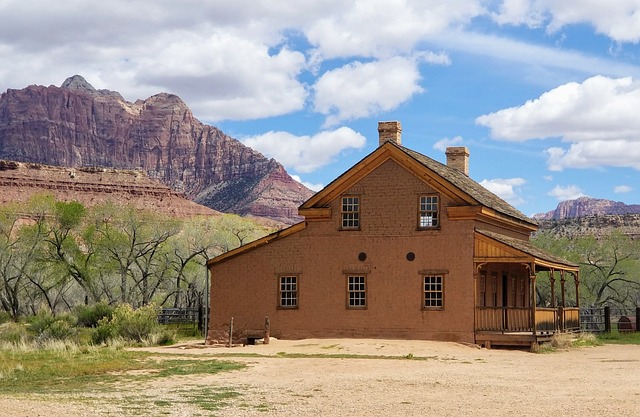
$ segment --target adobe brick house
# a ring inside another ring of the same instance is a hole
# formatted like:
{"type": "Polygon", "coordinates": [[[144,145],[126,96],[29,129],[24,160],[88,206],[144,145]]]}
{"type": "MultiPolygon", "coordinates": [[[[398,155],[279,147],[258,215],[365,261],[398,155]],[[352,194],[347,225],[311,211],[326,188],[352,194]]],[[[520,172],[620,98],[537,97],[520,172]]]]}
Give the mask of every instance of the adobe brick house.
{"type": "Polygon", "coordinates": [[[400,122],[379,122],[379,147],[303,204],[299,210],[305,221],[221,255],[207,262],[211,277],[209,342],[227,342],[231,326],[234,341],[252,341],[263,336],[267,320],[271,336],[289,339],[317,337],[361,337],[441,340],[485,344],[533,344],[550,337],[553,332],[573,329],[578,326],[578,266],[534,248],[529,242],[530,234],[538,228],[532,220],[468,177],[469,151],[464,147],[448,148],[446,165],[402,146],[400,122]],[[553,299],[562,300],[545,308],[536,307],[536,281],[541,276],[552,281],[553,299]],[[572,276],[576,289],[575,307],[566,307],[565,278],[572,276]],[[556,297],[556,278],[560,275],[560,297],[556,297]]]}

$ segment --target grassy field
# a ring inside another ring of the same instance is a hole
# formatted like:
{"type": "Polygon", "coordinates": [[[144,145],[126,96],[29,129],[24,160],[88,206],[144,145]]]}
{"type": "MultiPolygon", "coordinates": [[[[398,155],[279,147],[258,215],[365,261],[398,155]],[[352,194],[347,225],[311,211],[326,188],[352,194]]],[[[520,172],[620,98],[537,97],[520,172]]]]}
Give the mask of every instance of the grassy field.
{"type": "Polygon", "coordinates": [[[223,360],[211,359],[203,360],[188,355],[152,354],[147,352],[131,351],[119,348],[80,346],[59,343],[40,349],[24,346],[0,349],[0,392],[4,396],[33,397],[62,402],[74,401],[80,396],[83,402],[103,402],[105,398],[118,398],[118,413],[129,414],[144,410],[153,410],[156,415],[166,414],[161,410],[175,409],[176,405],[188,405],[202,411],[203,415],[224,405],[227,399],[239,396],[239,392],[223,387],[191,386],[187,377],[182,388],[174,391],[171,396],[140,396],[131,388],[149,385],[167,378],[195,376],[201,374],[210,374],[244,368],[243,364],[223,360]]]}

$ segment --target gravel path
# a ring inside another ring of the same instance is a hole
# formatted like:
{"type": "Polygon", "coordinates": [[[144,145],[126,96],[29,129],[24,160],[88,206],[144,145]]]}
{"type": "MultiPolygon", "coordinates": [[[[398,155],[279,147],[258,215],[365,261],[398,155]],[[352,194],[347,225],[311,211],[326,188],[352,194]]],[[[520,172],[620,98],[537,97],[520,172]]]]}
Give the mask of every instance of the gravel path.
{"type": "Polygon", "coordinates": [[[475,416],[640,416],[640,346],[614,345],[574,349],[547,354],[536,354],[515,350],[488,350],[475,347],[443,342],[346,339],[315,339],[295,341],[272,340],[271,344],[230,348],[161,348],[147,349],[156,352],[196,354],[205,360],[214,355],[232,353],[265,355],[258,357],[234,357],[233,361],[247,362],[248,367],[243,370],[203,376],[175,377],[140,386],[126,387],[118,394],[106,395],[88,392],[86,397],[61,403],[52,398],[8,398],[0,396],[0,416],[63,416],[67,417],[137,415],[198,416],[381,416],[459,416],[467,414],[475,416]],[[216,410],[205,410],[183,399],[196,392],[212,395],[230,390],[241,394],[225,401],[226,406],[216,410]],[[307,355],[340,355],[335,358],[283,357],[282,353],[307,355]],[[349,358],[348,355],[368,355],[385,358],[349,358]]]}

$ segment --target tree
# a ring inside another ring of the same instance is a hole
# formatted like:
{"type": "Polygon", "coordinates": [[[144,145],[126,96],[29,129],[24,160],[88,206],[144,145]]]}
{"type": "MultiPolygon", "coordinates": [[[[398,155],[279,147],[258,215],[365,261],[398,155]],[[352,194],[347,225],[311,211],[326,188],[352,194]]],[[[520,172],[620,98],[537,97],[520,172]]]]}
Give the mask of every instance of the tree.
{"type": "Polygon", "coordinates": [[[96,253],[94,245],[95,228],[91,227],[81,229],[86,213],[85,207],[77,201],[63,202],[54,202],[47,235],[45,241],[48,245],[48,251],[44,253],[43,260],[61,268],[66,273],[81,287],[86,297],[97,303],[101,299],[95,279],[98,274],[99,263],[96,259],[96,253]]]}
{"type": "Polygon", "coordinates": [[[582,254],[581,268],[584,272],[582,279],[585,288],[593,298],[592,302],[596,307],[608,304],[616,304],[620,306],[626,306],[633,300],[633,296],[640,288],[640,282],[638,272],[640,266],[639,247],[638,242],[633,242],[628,236],[616,231],[601,239],[597,239],[591,236],[580,240],[578,247],[582,254]]]}
{"type": "Polygon", "coordinates": [[[581,280],[581,304],[600,306],[608,304],[615,304],[623,307],[637,304],[638,294],[640,290],[640,241],[634,241],[628,236],[617,231],[599,237],[591,236],[583,236],[571,238],[563,237],[556,237],[548,230],[537,234],[533,240],[534,244],[547,251],[579,264],[581,280]]]}

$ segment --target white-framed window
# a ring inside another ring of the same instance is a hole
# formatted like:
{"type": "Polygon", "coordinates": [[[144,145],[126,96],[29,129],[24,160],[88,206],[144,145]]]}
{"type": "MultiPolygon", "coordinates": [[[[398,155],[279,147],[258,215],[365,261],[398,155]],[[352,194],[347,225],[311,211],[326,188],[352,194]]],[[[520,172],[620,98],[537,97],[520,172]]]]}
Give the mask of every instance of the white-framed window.
{"type": "Polygon", "coordinates": [[[343,196],[341,203],[341,229],[359,229],[360,225],[360,196],[343,196]]]}
{"type": "Polygon", "coordinates": [[[423,308],[428,309],[442,309],[444,306],[444,282],[443,275],[428,275],[423,277],[423,308]]]}
{"type": "Polygon", "coordinates": [[[439,199],[438,195],[423,195],[419,197],[418,218],[418,228],[422,229],[440,227],[439,210],[439,199]]]}
{"type": "Polygon", "coordinates": [[[366,276],[362,275],[349,275],[347,278],[347,304],[348,308],[366,308],[367,304],[366,298],[366,276]]]}
{"type": "Polygon", "coordinates": [[[298,276],[292,275],[284,275],[279,277],[279,301],[278,306],[281,308],[298,308],[298,276]]]}

